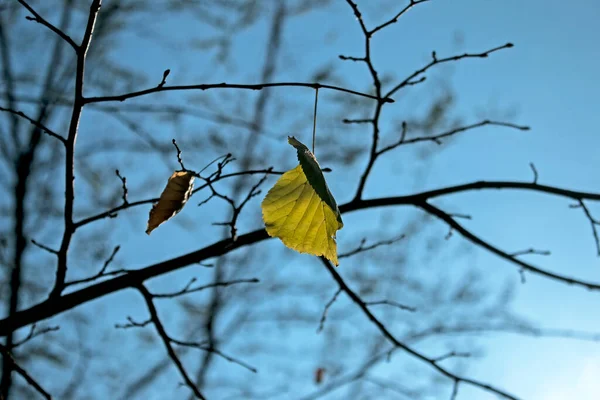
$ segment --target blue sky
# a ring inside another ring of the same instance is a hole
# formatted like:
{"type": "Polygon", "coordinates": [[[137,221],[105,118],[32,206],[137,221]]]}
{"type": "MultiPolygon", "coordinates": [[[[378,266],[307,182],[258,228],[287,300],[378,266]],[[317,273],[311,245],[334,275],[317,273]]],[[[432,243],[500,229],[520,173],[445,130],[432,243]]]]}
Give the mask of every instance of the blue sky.
{"type": "MultiPolygon", "coordinates": [[[[488,59],[467,59],[432,70],[427,82],[396,95],[396,103],[385,108],[382,126],[388,138],[393,137],[393,119],[407,118],[424,109],[428,96],[449,87],[456,95],[454,113],[468,123],[482,119],[482,114],[532,127],[526,132],[499,127],[486,127],[467,132],[430,158],[420,162],[414,154],[415,147],[401,148],[378,162],[364,197],[396,195],[478,180],[532,180],[529,162],[535,163],[541,183],[579,190],[598,191],[596,151],[599,147],[600,103],[600,54],[598,48],[600,5],[597,1],[517,0],[432,0],[415,8],[373,39],[373,59],[379,71],[402,78],[429,61],[432,49],[441,57],[468,52],[480,52],[511,41],[516,47],[492,54],[488,59]]],[[[599,264],[589,224],[579,209],[570,209],[566,200],[522,192],[484,192],[461,194],[433,202],[447,211],[473,215],[473,221],[459,221],[472,231],[509,252],[531,247],[552,250],[552,256],[528,256],[528,260],[549,270],[600,282],[599,264]]],[[[600,391],[600,348],[597,343],[565,339],[531,338],[510,334],[494,334],[473,343],[485,345],[486,357],[469,361],[463,374],[492,383],[522,398],[536,400],[595,399],[600,391]]],[[[331,62],[354,90],[367,90],[371,84],[365,65],[340,61],[337,54],[361,56],[364,40],[348,5],[336,0],[328,8],[296,18],[286,26],[284,50],[273,81],[306,81],[315,68],[331,62]]],[[[469,256],[454,259],[446,255],[434,259],[440,263],[432,273],[449,273],[469,263],[499,287],[509,280],[517,287],[512,309],[545,327],[600,332],[600,322],[593,316],[600,305],[599,295],[526,274],[526,284],[520,284],[516,267],[469,245],[469,256]]],[[[110,54],[158,83],[164,69],[171,68],[170,84],[230,81],[256,83],[264,54],[264,37],[269,25],[264,22],[245,31],[232,48],[233,68],[215,68],[211,53],[154,45],[139,38],[120,42],[110,54]]],[[[216,205],[195,210],[185,209],[177,218],[146,237],[143,231],[148,210],[142,207],[122,213],[120,219],[102,221],[96,228],[117,229],[111,239],[123,247],[118,263],[122,266],[139,267],[211,244],[219,230],[211,227],[191,236],[188,228],[200,221],[211,220],[224,208],[216,205]]],[[[98,155],[96,159],[127,174],[133,200],[156,195],[165,183],[144,186],[149,176],[162,183],[176,166],[175,159],[160,164],[154,159],[98,155]]],[[[95,311],[105,323],[104,341],[136,346],[133,333],[111,329],[114,323],[123,322],[128,314],[144,320],[146,313],[136,292],[127,290],[83,307],[95,311]]],[[[212,32],[184,14],[163,19],[153,18],[147,29],[170,34],[172,41],[202,39],[212,32]]],[[[263,276],[272,268],[292,280],[300,267],[319,278],[318,264],[299,256],[281,266],[276,258],[291,256],[276,240],[259,246],[262,251],[271,251],[275,259],[259,271],[248,270],[248,277],[263,276]]],[[[340,251],[353,247],[352,225],[364,226],[390,215],[402,233],[403,211],[387,210],[349,215],[339,236],[340,251]]],[[[356,186],[354,175],[365,164],[366,150],[352,170],[335,169],[327,178],[339,204],[351,200],[356,186]]],[[[190,138],[208,127],[193,119],[185,119],[176,127],[143,121],[155,139],[169,144],[172,137],[190,138]]],[[[80,146],[92,145],[94,137],[106,137],[118,124],[87,110],[82,121],[80,146]]],[[[369,131],[346,127],[322,111],[318,134],[348,136],[348,142],[368,143],[369,131]]],[[[150,286],[158,291],[181,287],[192,276],[209,279],[211,270],[193,267],[153,281],[150,286]]],[[[358,1],[368,26],[374,26],[396,11],[395,1],[358,1]]],[[[295,156],[285,141],[269,138],[259,144],[270,147],[271,164],[282,170],[293,166],[295,156]]],[[[288,109],[301,105],[300,113],[312,109],[313,91],[302,89],[274,89],[288,109]]],[[[186,165],[201,166],[217,155],[209,151],[185,152],[186,165]]],[[[494,399],[481,391],[461,385],[458,400],[494,399]]],[[[253,217],[242,222],[241,232],[257,229],[259,200],[250,203],[253,217]]],[[[127,359],[133,362],[152,362],[156,357],[135,349],[127,359]]],[[[275,139],[282,139],[289,133],[287,124],[268,126],[275,139]]],[[[335,287],[318,281],[327,288],[318,296],[324,300],[314,305],[317,315],[335,287]]],[[[312,120],[309,112],[299,138],[308,143],[312,120]]],[[[269,355],[254,360],[273,374],[279,373],[276,363],[269,367],[269,355]]],[[[147,101],[180,102],[186,97],[168,94],[147,101]]],[[[327,109],[334,95],[323,91],[320,98],[321,110],[327,109]]],[[[156,383],[158,387],[179,378],[173,370],[156,383]]],[[[175,325],[182,317],[165,311],[165,324],[175,325]]],[[[341,263],[339,272],[348,274],[360,265],[341,263]]],[[[305,330],[287,332],[287,340],[304,338],[305,330]]],[[[306,363],[311,368],[313,360],[303,358],[298,348],[298,364],[306,363]]],[[[465,246],[457,233],[449,241],[457,246],[465,246]]],[[[255,93],[226,92],[233,96],[256,97],[255,93]]],[[[365,259],[365,268],[376,268],[376,260],[365,259]]],[[[206,93],[206,98],[219,99],[224,93],[206,93]]],[[[426,143],[417,145],[419,150],[436,144],[426,143]]],[[[330,398],[343,398],[344,392],[337,392],[330,398]]],[[[356,315],[352,321],[367,322],[356,315]]]]}

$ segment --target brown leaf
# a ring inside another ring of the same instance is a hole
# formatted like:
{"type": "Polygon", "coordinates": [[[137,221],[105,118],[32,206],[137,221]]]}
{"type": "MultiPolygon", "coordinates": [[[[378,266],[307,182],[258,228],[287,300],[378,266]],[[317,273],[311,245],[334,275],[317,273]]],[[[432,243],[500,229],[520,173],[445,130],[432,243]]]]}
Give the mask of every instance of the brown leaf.
{"type": "Polygon", "coordinates": [[[188,171],[176,171],[171,176],[157,203],[154,204],[150,212],[146,233],[149,234],[162,223],[168,220],[178,213],[183,207],[191,195],[193,188],[194,175],[188,171]]]}

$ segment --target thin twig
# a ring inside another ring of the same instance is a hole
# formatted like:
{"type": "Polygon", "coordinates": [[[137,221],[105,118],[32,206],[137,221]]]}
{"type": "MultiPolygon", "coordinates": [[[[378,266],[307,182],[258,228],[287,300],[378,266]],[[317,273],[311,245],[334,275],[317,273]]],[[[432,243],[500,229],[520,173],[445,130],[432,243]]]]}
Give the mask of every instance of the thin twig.
{"type": "Polygon", "coordinates": [[[153,297],[158,299],[165,298],[171,298],[183,295],[201,291],[209,288],[220,287],[225,287],[238,284],[245,283],[260,283],[259,279],[255,278],[247,279],[240,279],[228,281],[220,282],[215,282],[205,285],[193,288],[190,286],[197,280],[193,277],[184,288],[176,292],[159,294],[153,294],[153,297]]]}
{"type": "Polygon", "coordinates": [[[25,114],[21,111],[13,110],[14,109],[5,108],[0,106],[0,111],[7,112],[18,116],[28,121],[33,125],[37,127],[50,136],[57,139],[64,145],[66,144],[66,139],[61,136],[48,128],[43,124],[31,118],[25,114]]]}
{"type": "Polygon", "coordinates": [[[323,330],[325,321],[326,321],[327,315],[329,309],[333,304],[341,292],[341,288],[338,288],[338,289],[334,294],[332,298],[326,303],[324,310],[320,319],[319,325],[317,329],[317,333],[319,333],[323,330]]]}
{"type": "Polygon", "coordinates": [[[403,239],[407,236],[403,234],[398,237],[386,240],[382,240],[374,243],[368,246],[364,246],[366,242],[366,238],[362,239],[358,247],[348,252],[339,254],[338,259],[350,257],[359,253],[369,251],[381,246],[390,245],[403,239]]]}
{"type": "Polygon", "coordinates": [[[43,329],[36,330],[36,325],[35,323],[31,325],[28,335],[19,341],[14,342],[12,347],[13,349],[24,344],[34,338],[41,335],[60,330],[59,326],[50,326],[42,328],[43,329]]]}
{"type": "Polygon", "coordinates": [[[366,301],[365,304],[369,306],[380,305],[388,305],[399,308],[400,309],[406,311],[412,312],[416,312],[418,310],[414,307],[405,305],[394,301],[388,300],[381,300],[377,301],[366,301]]]}
{"type": "Polygon", "coordinates": [[[123,204],[128,204],[128,198],[127,200],[128,191],[127,186],[126,177],[125,177],[121,175],[119,170],[117,169],[116,168],[115,172],[118,178],[121,180],[122,184],[122,192],[123,190],[122,196],[123,204]]]}
{"type": "Polygon", "coordinates": [[[38,14],[26,1],[22,0],[18,0],[20,4],[24,6],[34,17],[26,17],[26,19],[37,22],[45,26],[60,37],[66,42],[77,52],[80,50],[80,47],[65,33],[61,30],[50,23],[38,14]]]}
{"type": "MultiPolygon", "coordinates": [[[[303,87],[315,89],[327,89],[346,93],[370,99],[378,100],[376,96],[332,85],[317,83],[287,82],[274,82],[270,83],[249,84],[227,83],[222,83],[204,84],[167,86],[155,87],[147,89],[118,95],[90,97],[85,98],[85,104],[104,102],[117,101],[124,101],[128,99],[159,92],[172,91],[199,90],[203,91],[213,89],[234,89],[257,90],[262,90],[266,88],[279,87],[303,87]]],[[[387,97],[379,100],[387,103],[394,103],[393,98],[387,97]]]]}

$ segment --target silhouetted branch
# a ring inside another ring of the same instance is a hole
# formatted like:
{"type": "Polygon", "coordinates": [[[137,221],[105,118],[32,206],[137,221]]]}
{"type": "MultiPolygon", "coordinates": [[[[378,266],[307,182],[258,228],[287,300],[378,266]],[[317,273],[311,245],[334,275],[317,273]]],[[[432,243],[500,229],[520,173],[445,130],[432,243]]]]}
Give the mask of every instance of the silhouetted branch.
{"type": "Polygon", "coordinates": [[[402,15],[418,4],[426,2],[430,0],[410,0],[409,4],[396,14],[394,17],[372,29],[369,33],[370,36],[381,30],[392,24],[396,23],[402,15]]]}
{"type": "Polygon", "coordinates": [[[43,250],[55,255],[58,255],[58,251],[51,248],[38,242],[34,239],[31,239],[31,243],[43,250]]]}
{"type": "Polygon", "coordinates": [[[447,359],[452,358],[466,358],[471,357],[471,354],[467,352],[458,352],[452,351],[435,358],[432,358],[434,362],[438,363],[447,359]]]}
{"type": "Polygon", "coordinates": [[[48,128],[43,124],[31,118],[25,114],[21,111],[13,110],[14,109],[5,108],[0,106],[0,111],[7,112],[20,117],[28,121],[33,125],[40,129],[47,134],[52,137],[58,139],[64,146],[66,143],[66,139],[61,136],[48,128]]]}
{"type": "Polygon", "coordinates": [[[413,80],[434,66],[444,63],[461,60],[467,58],[487,58],[489,54],[515,46],[511,43],[504,44],[506,45],[499,46],[483,52],[477,53],[465,53],[461,55],[457,55],[438,59],[436,53],[437,52],[432,52],[432,61],[420,69],[415,71],[401,82],[392,88],[384,97],[390,97],[399,90],[411,84],[413,80]]]}
{"type": "Polygon", "coordinates": [[[205,285],[193,288],[190,287],[196,280],[196,278],[192,278],[184,288],[176,292],[171,293],[157,294],[153,294],[153,297],[158,299],[161,298],[171,298],[204,290],[210,288],[221,287],[225,287],[238,284],[245,283],[260,283],[259,279],[255,278],[247,279],[238,279],[229,281],[219,282],[215,282],[205,285]]]}
{"type": "Polygon", "coordinates": [[[457,134],[463,132],[480,127],[490,125],[507,127],[523,131],[531,129],[527,126],[523,126],[515,124],[498,121],[484,120],[480,122],[456,128],[450,130],[436,135],[420,137],[409,139],[405,139],[406,134],[405,130],[407,125],[403,124],[403,131],[399,141],[391,145],[385,147],[378,151],[378,156],[383,154],[393,149],[402,145],[410,144],[427,141],[432,141],[441,146],[442,142],[441,139],[447,138],[457,134]]]}
{"type": "MultiPolygon", "coordinates": [[[[87,97],[84,101],[86,104],[115,101],[124,101],[128,99],[142,96],[157,92],[172,91],[199,90],[203,91],[213,89],[233,89],[256,90],[262,90],[266,88],[279,87],[303,87],[315,89],[327,89],[346,93],[361,97],[373,99],[377,100],[377,97],[367,94],[337,86],[318,83],[286,82],[273,82],[271,83],[248,84],[228,83],[221,83],[188,85],[166,86],[155,87],[143,90],[118,95],[108,96],[87,97]]],[[[393,103],[394,99],[388,97],[380,100],[389,103],[393,103]]]]}
{"type": "Polygon", "coordinates": [[[58,297],[64,289],[67,270],[67,265],[68,251],[72,237],[76,229],[73,218],[74,200],[75,191],[74,187],[75,175],[75,143],[77,138],[79,123],[84,103],[84,98],[83,94],[86,58],[92,38],[94,28],[101,5],[101,0],[93,0],[90,9],[87,23],[81,45],[76,48],[77,57],[77,61],[75,81],[75,92],[73,108],[70,121],[66,145],[65,164],[65,193],[64,216],[64,232],[59,251],[55,283],[49,297],[58,297]]]}
{"type": "Polygon", "coordinates": [[[394,301],[388,300],[381,300],[377,301],[365,301],[365,304],[368,306],[383,305],[387,305],[395,307],[405,311],[415,312],[418,310],[414,307],[405,305],[394,301]]]}
{"type": "Polygon", "coordinates": [[[73,48],[77,53],[80,49],[80,47],[65,33],[61,30],[50,23],[38,14],[26,1],[22,0],[18,0],[20,4],[24,6],[34,17],[26,17],[26,19],[37,22],[45,26],[53,32],[59,36],[73,48]]]}
{"type": "Polygon", "coordinates": [[[120,329],[139,328],[144,327],[152,323],[153,322],[151,318],[147,320],[140,322],[136,321],[130,316],[127,317],[128,323],[124,324],[115,324],[115,328],[120,329]]]}
{"type": "Polygon", "coordinates": [[[600,238],[596,227],[600,225],[600,221],[594,218],[582,198],[578,199],[578,204],[570,207],[575,208],[582,208],[583,211],[590,224],[596,247],[597,251],[597,255],[600,256],[600,238]]]}
{"type": "Polygon", "coordinates": [[[390,245],[403,239],[407,236],[403,234],[397,237],[387,240],[378,241],[368,246],[364,246],[366,242],[366,238],[362,239],[358,247],[348,252],[339,254],[338,259],[349,257],[359,253],[375,249],[375,248],[386,245],[390,245]]]}
{"type": "Polygon", "coordinates": [[[528,249],[519,251],[511,253],[508,253],[513,257],[514,257],[531,254],[542,255],[547,256],[551,255],[551,252],[547,250],[538,250],[536,249],[530,248],[528,249]]]}
{"type": "Polygon", "coordinates": [[[65,287],[94,281],[102,277],[112,276],[128,272],[128,270],[122,269],[111,271],[107,273],[106,270],[113,260],[117,253],[120,249],[120,245],[114,247],[112,252],[105,262],[104,262],[103,266],[98,273],[91,277],[77,280],[70,281],[65,283],[65,287]]]}
{"type": "Polygon", "coordinates": [[[60,328],[57,326],[50,326],[42,328],[43,329],[36,330],[36,325],[35,323],[31,325],[30,330],[26,337],[20,340],[13,343],[13,349],[24,344],[30,340],[38,336],[43,335],[50,332],[58,331],[60,328]]]}
{"type": "Polygon", "coordinates": [[[341,292],[341,289],[338,289],[334,294],[333,296],[326,304],[320,320],[318,330],[317,328],[317,333],[319,333],[323,330],[329,308],[331,307],[341,292]]]}
{"type": "Polygon", "coordinates": [[[534,164],[535,163],[530,162],[529,165],[533,173],[534,179],[533,178],[533,183],[536,184],[538,183],[538,176],[539,178],[538,172],[534,164]]]}
{"type": "Polygon", "coordinates": [[[4,358],[8,359],[12,365],[12,369],[22,376],[30,386],[31,386],[47,400],[51,400],[52,398],[50,394],[45,390],[41,386],[38,382],[34,379],[20,366],[16,362],[11,353],[4,345],[0,344],[0,351],[4,358]]]}
{"type": "Polygon", "coordinates": [[[122,184],[122,192],[123,190],[122,197],[123,203],[124,205],[128,204],[127,195],[128,195],[127,182],[125,177],[121,175],[118,169],[116,169],[115,172],[118,178],[121,180],[122,184]]]}
{"type": "Polygon", "coordinates": [[[600,284],[586,282],[550,272],[539,268],[520,260],[506,252],[499,249],[475,235],[456,222],[453,218],[439,209],[426,202],[416,205],[427,212],[437,217],[448,224],[451,228],[455,230],[468,240],[477,245],[506,260],[518,265],[525,270],[552,279],[573,285],[580,286],[592,290],[600,290],[600,284]]]}
{"type": "Polygon", "coordinates": [[[351,290],[328,260],[320,256],[320,260],[338,284],[341,290],[345,292],[349,297],[363,312],[366,316],[389,341],[413,357],[428,364],[443,375],[453,380],[463,382],[470,385],[495,394],[504,398],[514,400],[518,400],[516,397],[500,389],[486,383],[457,375],[442,367],[437,363],[435,359],[426,356],[422,354],[398,340],[370,311],[368,307],[365,303],[355,292],[351,290]]]}
{"type": "Polygon", "coordinates": [[[254,373],[258,372],[256,368],[247,363],[236,358],[226,354],[220,350],[209,346],[205,343],[201,343],[182,341],[175,339],[170,337],[169,340],[175,344],[182,346],[196,348],[207,352],[211,352],[221,357],[230,362],[238,365],[254,373]]]}
{"type": "MultiPolygon", "coordinates": [[[[200,249],[174,258],[129,272],[121,276],[104,281],[54,299],[39,303],[27,309],[21,310],[6,318],[0,320],[0,336],[5,336],[9,332],[60,313],[92,300],[139,284],[150,278],[168,273],[191,264],[195,264],[211,258],[217,257],[239,248],[254,244],[270,238],[263,228],[239,236],[234,243],[229,239],[222,240],[200,249]]],[[[442,188],[410,195],[352,201],[339,207],[342,213],[378,207],[408,205],[416,206],[438,217],[470,241],[505,259],[539,275],[561,282],[584,287],[593,290],[600,290],[600,284],[551,273],[517,259],[483,241],[465,229],[449,216],[426,202],[427,200],[451,194],[468,192],[477,190],[504,189],[522,190],[549,194],[576,200],[583,199],[600,201],[600,194],[596,193],[577,191],[526,182],[496,181],[478,181],[470,183],[442,188]]]]}
{"type": "Polygon", "coordinates": [[[150,318],[155,327],[158,334],[161,338],[169,356],[179,371],[186,384],[198,399],[205,400],[205,398],[198,388],[189,377],[185,369],[171,345],[171,341],[164,328],[159,318],[150,293],[143,285],[139,285],[138,289],[146,302],[150,314],[150,318]]]}

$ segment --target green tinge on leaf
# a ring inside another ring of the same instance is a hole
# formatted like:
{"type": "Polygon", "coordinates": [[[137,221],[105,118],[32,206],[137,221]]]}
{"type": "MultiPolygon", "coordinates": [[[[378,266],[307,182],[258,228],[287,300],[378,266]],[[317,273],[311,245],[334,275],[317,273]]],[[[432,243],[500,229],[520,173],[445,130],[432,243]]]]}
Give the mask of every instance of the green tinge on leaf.
{"type": "Polygon", "coordinates": [[[304,173],[309,183],[320,197],[336,214],[337,219],[341,225],[340,230],[343,224],[337,204],[327,185],[323,174],[321,168],[312,152],[302,143],[293,137],[288,137],[288,143],[297,149],[297,156],[304,173]]]}
{"type": "Polygon", "coordinates": [[[283,174],[273,187],[269,191],[262,203],[262,212],[267,232],[270,236],[280,238],[286,246],[299,252],[323,256],[338,266],[337,249],[335,238],[337,230],[341,229],[343,225],[338,207],[327,186],[320,168],[313,154],[301,143],[291,136],[288,142],[298,149],[298,156],[300,163],[297,167],[283,174]]]}

